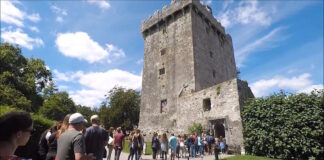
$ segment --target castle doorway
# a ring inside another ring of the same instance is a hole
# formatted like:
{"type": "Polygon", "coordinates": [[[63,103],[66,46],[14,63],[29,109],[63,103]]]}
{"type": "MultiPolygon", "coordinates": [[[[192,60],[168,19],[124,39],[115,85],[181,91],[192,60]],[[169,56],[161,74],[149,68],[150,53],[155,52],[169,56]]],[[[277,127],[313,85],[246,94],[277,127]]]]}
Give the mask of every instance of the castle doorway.
{"type": "Polygon", "coordinates": [[[210,120],[209,122],[209,126],[211,133],[212,134],[216,137],[218,137],[223,136],[221,137],[225,138],[226,124],[226,123],[225,119],[217,119],[213,120],[210,120]]]}

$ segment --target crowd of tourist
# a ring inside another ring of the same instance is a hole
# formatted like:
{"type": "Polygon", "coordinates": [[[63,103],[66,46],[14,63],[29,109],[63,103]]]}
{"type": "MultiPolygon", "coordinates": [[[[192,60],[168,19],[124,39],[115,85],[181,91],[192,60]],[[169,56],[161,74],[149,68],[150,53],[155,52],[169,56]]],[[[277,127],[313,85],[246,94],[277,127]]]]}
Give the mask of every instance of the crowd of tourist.
{"type": "MultiPolygon", "coordinates": [[[[67,114],[64,119],[58,122],[50,128],[43,132],[39,141],[38,154],[41,160],[101,160],[105,157],[109,160],[114,150],[114,159],[119,160],[122,149],[123,151],[124,142],[128,140],[129,153],[128,160],[140,160],[145,152],[146,146],[144,140],[144,136],[139,129],[132,130],[126,137],[120,126],[116,130],[111,126],[107,132],[100,124],[99,115],[92,115],[90,119],[91,126],[86,129],[85,125],[88,121],[79,113],[67,114]]],[[[180,135],[176,136],[172,133],[168,139],[167,133],[159,134],[154,131],[151,142],[152,152],[152,159],[171,159],[189,157],[201,157],[205,155],[216,155],[216,160],[219,152],[224,154],[227,149],[226,140],[221,136],[217,138],[205,133],[199,134],[193,133],[190,135],[180,135]]],[[[20,158],[14,155],[15,151],[18,146],[25,146],[34,130],[32,120],[30,114],[25,112],[11,112],[0,117],[0,160],[15,160],[20,158]]]]}

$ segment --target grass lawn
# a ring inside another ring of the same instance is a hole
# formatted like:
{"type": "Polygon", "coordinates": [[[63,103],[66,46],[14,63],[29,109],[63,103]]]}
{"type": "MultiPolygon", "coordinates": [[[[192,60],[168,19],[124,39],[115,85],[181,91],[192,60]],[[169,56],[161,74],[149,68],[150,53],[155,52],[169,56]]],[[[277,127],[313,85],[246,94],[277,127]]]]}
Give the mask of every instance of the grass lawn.
{"type": "Polygon", "coordinates": [[[261,157],[257,156],[246,155],[242,156],[239,155],[237,156],[226,158],[223,160],[275,160],[270,158],[265,157],[261,157]]]}
{"type": "MultiPolygon", "coordinates": [[[[146,150],[145,154],[148,155],[152,155],[152,152],[151,143],[147,142],[145,142],[146,146],[146,150]]],[[[129,149],[129,142],[127,139],[124,144],[122,152],[129,153],[130,152],[129,149]]]]}

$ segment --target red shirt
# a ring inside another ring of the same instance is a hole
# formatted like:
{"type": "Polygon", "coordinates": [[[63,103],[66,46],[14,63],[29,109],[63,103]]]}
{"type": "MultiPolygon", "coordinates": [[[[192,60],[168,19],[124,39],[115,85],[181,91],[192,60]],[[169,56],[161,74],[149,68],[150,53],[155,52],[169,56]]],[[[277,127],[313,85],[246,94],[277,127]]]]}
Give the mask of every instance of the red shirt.
{"type": "Polygon", "coordinates": [[[114,136],[114,146],[117,147],[122,147],[123,137],[124,139],[124,134],[122,132],[118,133],[118,131],[114,136]]]}

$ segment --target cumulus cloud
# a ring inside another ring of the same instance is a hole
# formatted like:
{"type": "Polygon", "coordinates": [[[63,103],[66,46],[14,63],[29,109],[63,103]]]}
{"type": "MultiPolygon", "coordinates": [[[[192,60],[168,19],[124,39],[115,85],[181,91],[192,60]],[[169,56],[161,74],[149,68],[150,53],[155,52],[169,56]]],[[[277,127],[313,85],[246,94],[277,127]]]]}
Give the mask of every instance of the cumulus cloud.
{"type": "Polygon", "coordinates": [[[88,0],[86,1],[90,4],[98,5],[97,6],[102,9],[106,9],[110,8],[110,3],[109,5],[108,1],[102,0],[88,0]]]}
{"type": "Polygon", "coordinates": [[[61,53],[66,56],[79,59],[80,60],[85,60],[90,63],[99,62],[100,62],[106,59],[109,64],[112,60],[117,60],[117,59],[125,57],[125,55],[124,51],[111,44],[106,44],[106,48],[104,48],[97,42],[92,39],[91,38],[87,33],[83,32],[77,32],[73,33],[59,33],[56,40],[56,45],[61,53]]]}
{"type": "Polygon", "coordinates": [[[305,73],[298,76],[290,77],[286,77],[278,75],[277,75],[270,79],[262,79],[255,82],[250,85],[252,90],[252,91],[256,97],[266,96],[270,92],[268,91],[272,91],[275,89],[293,90],[294,91],[298,93],[299,93],[303,92],[308,93],[314,89],[323,89],[323,85],[321,84],[313,84],[311,80],[310,79],[311,75],[309,73],[305,73]]]}
{"type": "Polygon", "coordinates": [[[39,47],[44,45],[43,41],[39,38],[32,38],[30,37],[20,29],[17,29],[13,31],[11,30],[7,30],[3,29],[1,35],[1,37],[5,42],[17,44],[30,50],[32,50],[34,47],[35,46],[39,47]]]}
{"type": "Polygon", "coordinates": [[[27,18],[29,20],[33,22],[37,22],[41,19],[38,13],[30,14],[30,15],[22,11],[13,4],[18,2],[12,1],[1,1],[1,21],[8,24],[12,24],[17,26],[20,27],[24,27],[24,25],[23,20],[27,18]]]}
{"type": "Polygon", "coordinates": [[[61,81],[66,82],[70,82],[77,83],[81,85],[81,89],[77,90],[72,90],[68,92],[76,103],[88,106],[95,106],[99,104],[104,99],[104,95],[111,89],[115,86],[121,86],[126,88],[135,89],[140,89],[141,85],[141,75],[137,75],[129,72],[118,69],[112,69],[104,72],[93,72],[85,73],[81,71],[74,72],[70,72],[62,73],[57,70],[53,70],[55,80],[59,82],[61,81]]]}

